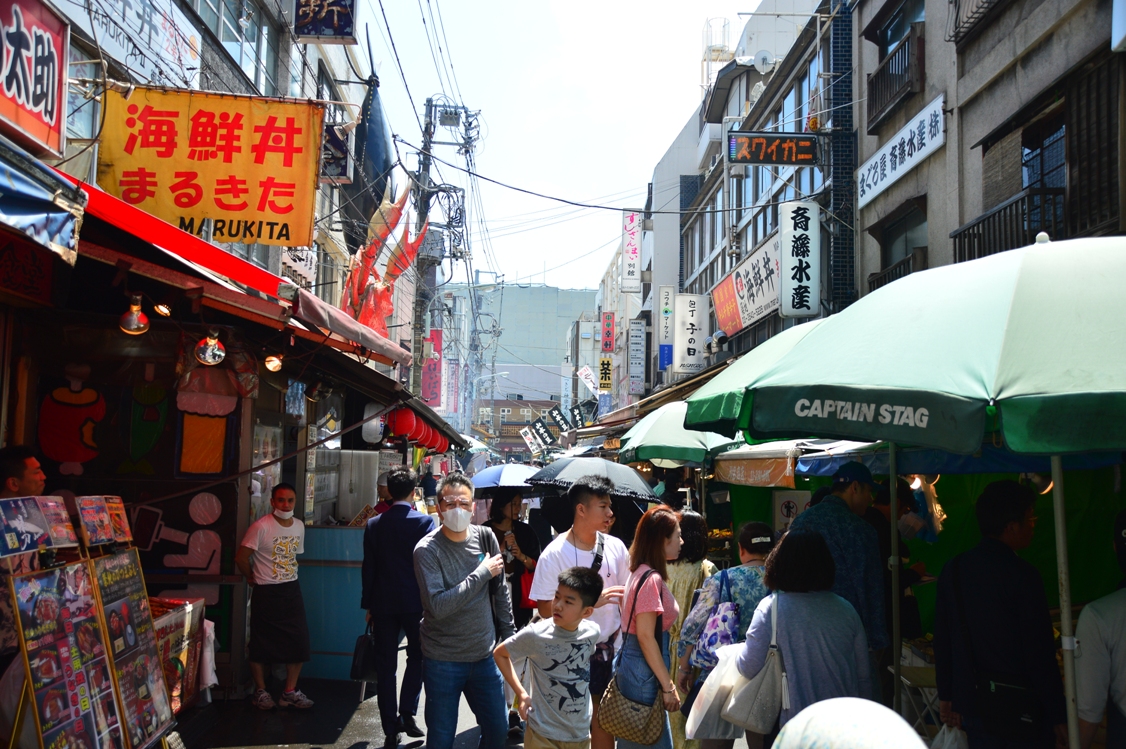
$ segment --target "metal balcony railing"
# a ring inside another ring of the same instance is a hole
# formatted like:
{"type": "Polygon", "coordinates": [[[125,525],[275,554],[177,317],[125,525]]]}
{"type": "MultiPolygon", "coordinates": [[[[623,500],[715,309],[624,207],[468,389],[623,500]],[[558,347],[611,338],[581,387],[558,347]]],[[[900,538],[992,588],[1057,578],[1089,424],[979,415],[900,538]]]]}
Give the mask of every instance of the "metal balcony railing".
{"type": "Polygon", "coordinates": [[[994,17],[1004,6],[1008,4],[1009,0],[951,0],[950,12],[954,15],[951,29],[946,37],[947,41],[951,41],[960,46],[984,26],[987,18],[994,17]]]}
{"type": "Polygon", "coordinates": [[[1068,235],[1066,217],[1064,188],[1035,188],[1025,190],[951,233],[954,245],[954,262],[963,262],[1034,244],[1037,233],[1045,231],[1052,240],[1066,239],[1068,235]]]}
{"type": "Polygon", "coordinates": [[[898,107],[909,96],[922,90],[924,83],[924,23],[913,23],[909,33],[885,58],[867,80],[867,131],[869,135],[876,134],[877,129],[898,107]]]}
{"type": "Polygon", "coordinates": [[[925,270],[927,266],[927,247],[916,247],[911,254],[902,260],[877,273],[870,274],[868,278],[869,293],[877,289],[914,272],[925,270]]]}

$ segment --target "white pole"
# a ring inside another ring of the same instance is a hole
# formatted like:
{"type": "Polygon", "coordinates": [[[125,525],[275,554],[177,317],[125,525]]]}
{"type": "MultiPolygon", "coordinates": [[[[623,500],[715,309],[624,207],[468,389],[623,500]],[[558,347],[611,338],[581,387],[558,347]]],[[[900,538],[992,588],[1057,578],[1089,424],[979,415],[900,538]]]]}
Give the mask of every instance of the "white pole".
{"type": "Polygon", "coordinates": [[[896,713],[901,713],[901,668],[902,652],[900,618],[900,571],[899,566],[900,558],[898,524],[898,484],[896,446],[894,442],[889,442],[889,479],[891,551],[889,560],[891,575],[891,616],[892,630],[890,634],[891,640],[889,647],[893,673],[893,708],[896,713]]]}
{"type": "Polygon", "coordinates": [[[1074,662],[1075,640],[1073,627],[1066,525],[1064,501],[1064,491],[1062,461],[1059,455],[1050,457],[1053,486],[1053,502],[1061,626],[1061,635],[1063,658],[1065,698],[1068,726],[1068,741],[1070,749],[1079,749],[1079,729],[1076,697],[1075,666],[1074,662]]]}

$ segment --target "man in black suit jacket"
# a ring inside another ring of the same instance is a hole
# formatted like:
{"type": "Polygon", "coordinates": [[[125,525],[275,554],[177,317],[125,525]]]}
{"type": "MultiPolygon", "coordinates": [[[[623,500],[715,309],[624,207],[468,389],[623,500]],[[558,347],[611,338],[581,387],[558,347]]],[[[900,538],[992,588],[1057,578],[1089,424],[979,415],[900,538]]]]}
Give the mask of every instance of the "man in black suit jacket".
{"type": "Polygon", "coordinates": [[[438,526],[433,518],[414,509],[412,499],[417,483],[417,475],[408,466],[397,466],[388,473],[387,484],[393,505],[385,512],[369,520],[365,531],[361,605],[372,625],[379,651],[377,695],[386,747],[392,749],[398,745],[400,733],[416,738],[424,735],[415,720],[422,686],[422,655],[419,630],[423,610],[413,564],[413,552],[417,543],[438,526]],[[400,631],[405,632],[407,641],[407,662],[400,695],[396,701],[396,677],[400,631]]]}

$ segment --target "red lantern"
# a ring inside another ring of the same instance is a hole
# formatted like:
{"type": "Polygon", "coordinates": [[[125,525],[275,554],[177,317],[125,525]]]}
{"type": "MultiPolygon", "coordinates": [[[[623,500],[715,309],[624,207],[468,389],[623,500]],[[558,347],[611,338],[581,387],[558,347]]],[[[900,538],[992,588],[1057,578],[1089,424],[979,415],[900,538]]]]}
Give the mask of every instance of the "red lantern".
{"type": "Polygon", "coordinates": [[[437,448],[437,452],[444,453],[448,450],[449,446],[449,440],[444,436],[440,436],[439,440],[439,444],[437,448]]]}
{"type": "Polygon", "coordinates": [[[413,427],[407,435],[410,441],[415,442],[419,442],[426,432],[427,426],[421,419],[417,419],[413,427]]]}
{"type": "Polygon", "coordinates": [[[417,420],[414,412],[406,408],[399,408],[391,413],[388,423],[394,435],[398,436],[408,434],[414,429],[417,420]]]}
{"type": "Polygon", "coordinates": [[[437,442],[438,432],[433,427],[428,425],[429,431],[423,444],[428,448],[434,448],[437,442]]]}

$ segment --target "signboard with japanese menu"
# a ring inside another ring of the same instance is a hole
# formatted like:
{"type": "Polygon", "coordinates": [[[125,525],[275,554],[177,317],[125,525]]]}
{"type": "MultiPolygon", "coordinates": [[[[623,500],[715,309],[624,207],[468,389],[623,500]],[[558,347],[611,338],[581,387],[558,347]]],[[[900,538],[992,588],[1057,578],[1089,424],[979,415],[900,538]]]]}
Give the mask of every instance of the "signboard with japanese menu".
{"type": "Polygon", "coordinates": [[[775,239],[763,244],[741,263],[712,290],[712,298],[718,326],[730,336],[754,324],[779,307],[779,278],[780,272],[779,241],[775,239]]]}
{"type": "Polygon", "coordinates": [[[129,99],[110,90],[105,93],[105,123],[98,155],[98,183],[107,192],[190,233],[203,234],[205,218],[211,220],[211,239],[216,242],[294,246],[312,246],[314,206],[318,192],[324,105],[308,102],[137,87],[129,99]]]}
{"type": "Polygon", "coordinates": [[[613,359],[610,357],[602,357],[599,364],[598,383],[600,392],[608,392],[612,390],[613,386],[613,359]]]}
{"type": "Polygon", "coordinates": [[[675,343],[672,369],[674,373],[688,374],[700,372],[705,368],[705,356],[704,343],[708,334],[708,297],[703,295],[677,294],[674,303],[674,339],[675,343]]]}
{"type": "Polygon", "coordinates": [[[5,133],[32,150],[61,155],[65,146],[69,28],[66,21],[45,4],[34,0],[0,0],[0,21],[3,37],[3,75],[0,99],[0,122],[5,133]]]}
{"type": "Polygon", "coordinates": [[[88,563],[83,561],[61,567],[12,578],[12,589],[20,639],[35,703],[36,726],[44,749],[125,749],[114,686],[106,655],[106,641],[99,619],[88,563]]]}
{"type": "Polygon", "coordinates": [[[601,351],[606,352],[610,352],[614,351],[615,345],[615,313],[611,312],[603,312],[601,316],[602,321],[601,334],[601,351]]]}
{"type": "Polygon", "coordinates": [[[641,292],[641,228],[641,214],[636,211],[623,211],[623,229],[620,290],[625,293],[641,292]]]}
{"type": "Polygon", "coordinates": [[[728,135],[728,163],[786,166],[812,166],[820,163],[818,136],[805,133],[765,132],[742,132],[730,131],[728,135]]]}
{"type": "Polygon", "coordinates": [[[171,704],[165,683],[138,554],[134,548],[93,560],[94,571],[102,609],[108,653],[120,695],[126,735],[129,749],[142,749],[156,742],[172,722],[171,704]]]}
{"type": "Polygon", "coordinates": [[[820,243],[820,205],[813,201],[784,202],[779,208],[779,236],[782,265],[780,299],[782,317],[810,317],[820,315],[821,250],[820,243]]]}

